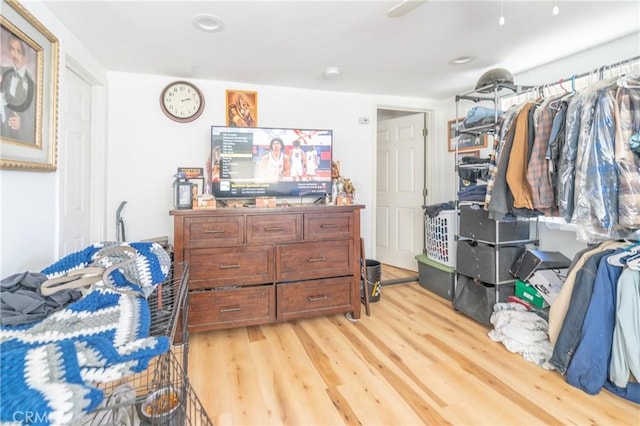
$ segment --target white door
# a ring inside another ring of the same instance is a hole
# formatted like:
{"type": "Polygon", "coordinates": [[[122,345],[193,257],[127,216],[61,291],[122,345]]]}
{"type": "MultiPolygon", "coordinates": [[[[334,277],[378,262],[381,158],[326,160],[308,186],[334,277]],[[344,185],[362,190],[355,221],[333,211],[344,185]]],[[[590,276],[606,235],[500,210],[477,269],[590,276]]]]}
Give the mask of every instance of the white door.
{"type": "Polygon", "coordinates": [[[376,218],[376,259],[382,263],[417,272],[417,263],[415,256],[422,253],[424,244],[423,217],[425,178],[425,155],[426,113],[416,113],[410,115],[378,121],[377,148],[377,195],[376,218]]]}
{"type": "Polygon", "coordinates": [[[64,119],[60,148],[61,194],[60,206],[61,210],[60,249],[61,256],[80,250],[90,244],[90,203],[91,173],[90,169],[91,159],[91,86],[71,70],[66,69],[66,91],[62,97],[62,102],[61,106],[64,119]]]}

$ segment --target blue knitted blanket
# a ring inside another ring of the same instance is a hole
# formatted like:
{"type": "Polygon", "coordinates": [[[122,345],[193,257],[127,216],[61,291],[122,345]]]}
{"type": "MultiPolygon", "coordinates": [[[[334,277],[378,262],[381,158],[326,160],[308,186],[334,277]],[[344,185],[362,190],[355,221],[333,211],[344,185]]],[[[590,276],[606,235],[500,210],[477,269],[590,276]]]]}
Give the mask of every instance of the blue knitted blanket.
{"type": "MultiPolygon", "coordinates": [[[[132,243],[127,245],[136,249],[136,259],[123,270],[116,270],[109,276],[110,286],[98,284],[84,297],[38,322],[26,325],[0,328],[0,371],[1,375],[0,400],[0,421],[15,424],[69,425],[72,421],[95,409],[103,400],[103,392],[95,387],[96,383],[112,381],[145,369],[152,358],[169,350],[168,337],[149,337],[150,313],[147,300],[139,294],[118,292],[119,287],[139,289],[154,287],[166,279],[170,266],[170,258],[160,245],[153,243],[132,243]]],[[[41,271],[49,276],[61,275],[71,270],[100,262],[105,268],[119,261],[100,256],[101,251],[118,243],[98,243],[66,257],[41,271]]]]}

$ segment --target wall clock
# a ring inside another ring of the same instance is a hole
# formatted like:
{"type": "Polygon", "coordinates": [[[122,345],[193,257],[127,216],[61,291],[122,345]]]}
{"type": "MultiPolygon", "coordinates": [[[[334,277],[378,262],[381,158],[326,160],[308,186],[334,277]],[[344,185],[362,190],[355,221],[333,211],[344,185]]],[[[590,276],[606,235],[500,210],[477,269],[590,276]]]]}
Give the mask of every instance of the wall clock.
{"type": "Polygon", "coordinates": [[[160,101],[161,109],[166,116],[175,121],[184,123],[193,121],[201,115],[204,109],[205,101],[202,92],[194,85],[185,81],[175,81],[166,86],[161,92],[160,101]]]}

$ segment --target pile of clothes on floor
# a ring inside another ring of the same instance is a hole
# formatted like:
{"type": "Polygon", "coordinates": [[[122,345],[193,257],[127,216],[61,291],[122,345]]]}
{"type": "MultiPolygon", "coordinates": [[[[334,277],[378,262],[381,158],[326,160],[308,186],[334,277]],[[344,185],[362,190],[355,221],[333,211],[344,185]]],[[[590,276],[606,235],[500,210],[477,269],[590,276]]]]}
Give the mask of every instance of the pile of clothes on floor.
{"type": "Polygon", "coordinates": [[[1,281],[0,371],[1,375],[0,404],[0,423],[19,424],[29,416],[39,424],[70,425],[72,421],[98,408],[105,396],[96,384],[109,382],[146,369],[151,359],[167,351],[171,343],[166,336],[149,336],[150,312],[147,299],[158,285],[165,282],[171,269],[171,258],[160,244],[149,242],[128,243],[100,242],[64,257],[38,273],[24,272],[7,277],[1,281]]]}

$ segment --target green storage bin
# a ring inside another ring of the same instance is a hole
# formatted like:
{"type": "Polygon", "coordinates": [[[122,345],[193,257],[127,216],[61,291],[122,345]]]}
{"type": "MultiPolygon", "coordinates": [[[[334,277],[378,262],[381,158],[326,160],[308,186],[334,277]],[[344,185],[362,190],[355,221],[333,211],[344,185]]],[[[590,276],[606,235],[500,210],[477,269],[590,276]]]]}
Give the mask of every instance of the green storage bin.
{"type": "Polygon", "coordinates": [[[418,262],[419,276],[419,282],[422,287],[448,300],[452,300],[454,290],[455,268],[437,262],[428,258],[426,254],[415,256],[418,262]]]}

